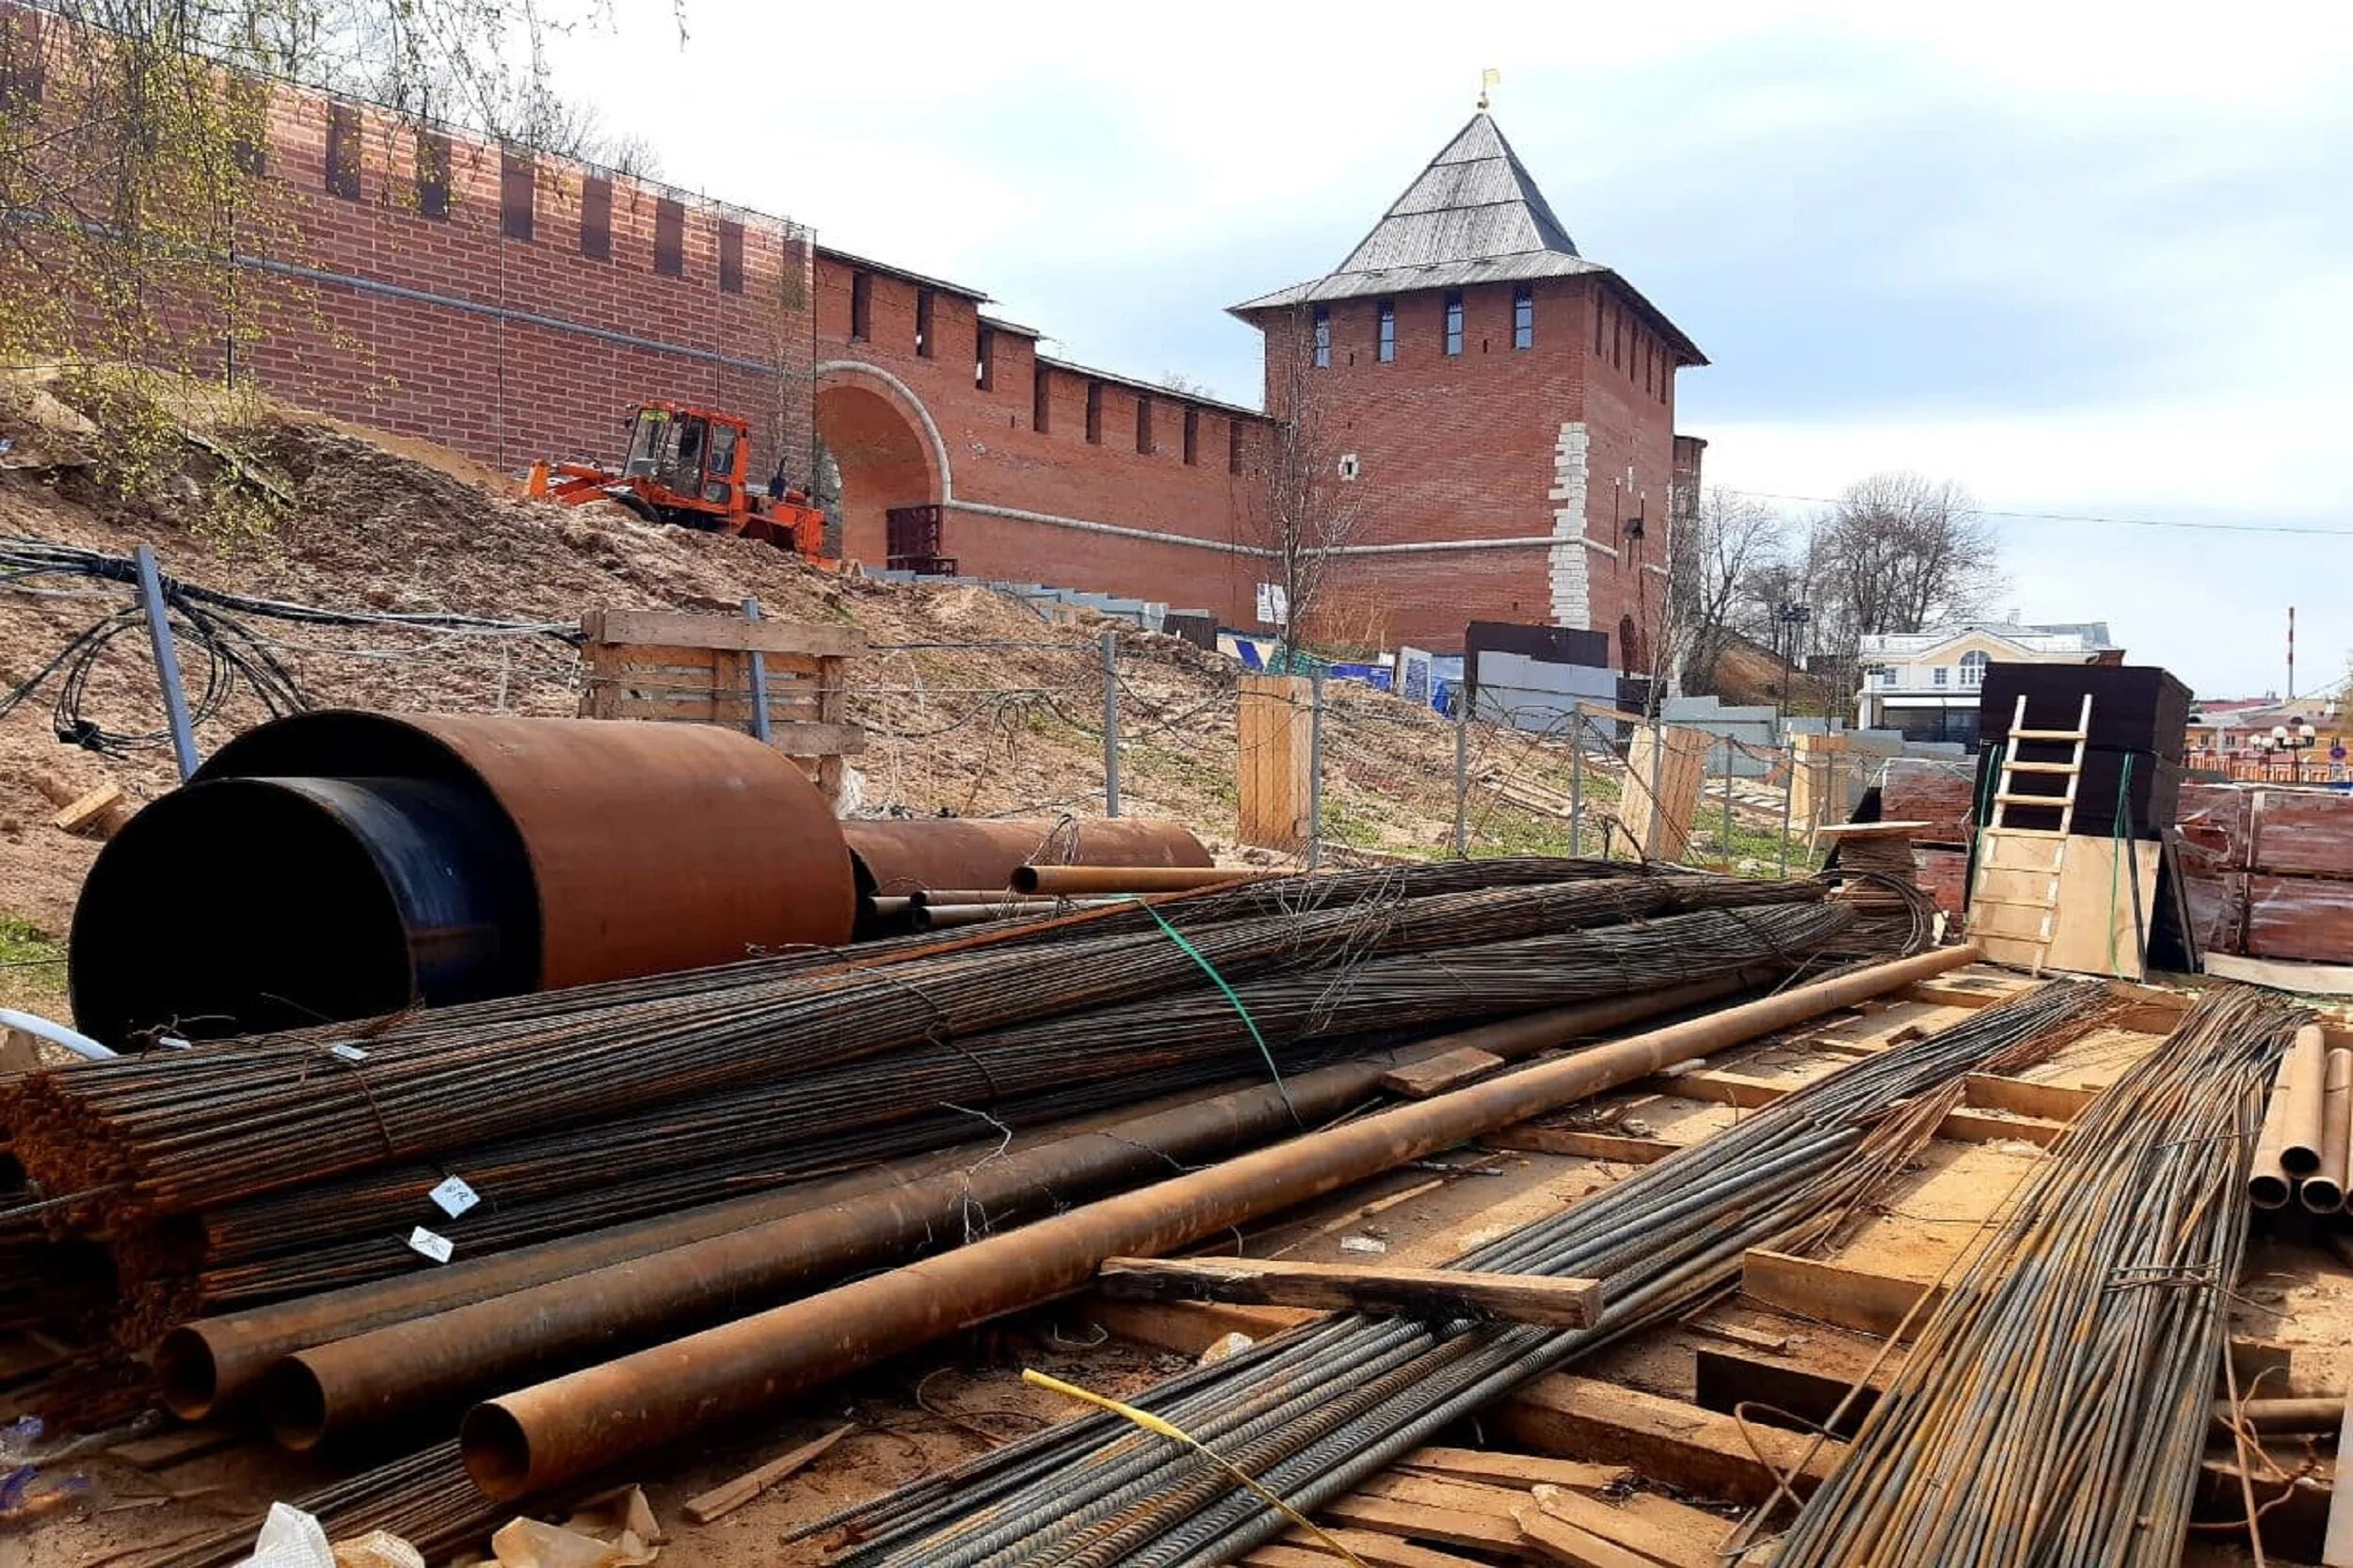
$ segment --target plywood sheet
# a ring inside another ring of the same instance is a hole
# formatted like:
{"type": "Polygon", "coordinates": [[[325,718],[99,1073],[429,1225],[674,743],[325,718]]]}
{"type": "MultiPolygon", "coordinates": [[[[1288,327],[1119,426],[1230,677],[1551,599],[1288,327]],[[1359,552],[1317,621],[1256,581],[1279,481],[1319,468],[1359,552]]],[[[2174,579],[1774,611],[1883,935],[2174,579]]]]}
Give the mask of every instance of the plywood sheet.
{"type": "Polygon", "coordinates": [[[1968,930],[1996,962],[2032,968],[2040,958],[2041,968],[2140,979],[2146,970],[2146,933],[2153,921],[2159,855],[2153,843],[2081,836],[2068,839],[2060,864],[2056,914],[2047,952],[2039,952],[2044,916],[2041,908],[1980,902],[1990,898],[2041,902],[2046,895],[2057,840],[2011,836],[1990,828],[1980,839],[1981,870],[1968,915],[1968,930]]]}

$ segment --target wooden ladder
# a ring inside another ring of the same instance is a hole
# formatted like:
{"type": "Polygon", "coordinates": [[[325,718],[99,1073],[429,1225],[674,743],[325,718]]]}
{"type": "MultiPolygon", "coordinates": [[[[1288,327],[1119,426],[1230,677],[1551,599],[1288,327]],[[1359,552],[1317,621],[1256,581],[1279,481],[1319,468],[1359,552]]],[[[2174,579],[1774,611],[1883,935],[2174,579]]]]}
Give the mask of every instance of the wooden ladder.
{"type": "Polygon", "coordinates": [[[2026,697],[2019,696],[2006,742],[1977,867],[1977,886],[1973,891],[1970,908],[2024,908],[2039,912],[2034,937],[2011,937],[2033,948],[2032,972],[2041,975],[2057,934],[2060,888],[2090,728],[2093,697],[2085,695],[2073,730],[2037,730],[2026,728],[2026,697]],[[2041,897],[1993,897],[1985,892],[1991,872],[2025,872],[2025,881],[2040,880],[2041,897]],[[2022,744],[2071,744],[2072,756],[2064,762],[2025,760],[2018,756],[2022,744]],[[2064,792],[2057,795],[2020,792],[2015,783],[2024,774],[2063,777],[2064,792]],[[2014,826],[2008,816],[2012,808],[2057,812],[2057,829],[2014,826]],[[2030,861],[2021,865],[2002,853],[2010,844],[2020,845],[2030,861]],[[2048,846],[2047,862],[2033,858],[2037,845],[2048,846]]]}

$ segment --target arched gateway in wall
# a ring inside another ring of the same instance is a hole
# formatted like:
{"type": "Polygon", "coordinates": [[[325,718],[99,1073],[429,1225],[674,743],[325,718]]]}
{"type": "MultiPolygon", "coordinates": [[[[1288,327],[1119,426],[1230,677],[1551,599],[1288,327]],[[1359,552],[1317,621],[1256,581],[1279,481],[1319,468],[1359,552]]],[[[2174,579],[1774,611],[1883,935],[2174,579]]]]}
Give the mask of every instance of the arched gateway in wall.
{"type": "Polygon", "coordinates": [[[841,488],[841,549],[844,558],[881,567],[893,552],[889,516],[929,507],[933,518],[952,494],[949,458],[938,428],[918,396],[897,376],[878,367],[853,360],[826,360],[815,366],[814,421],[818,435],[839,469],[841,488]]]}

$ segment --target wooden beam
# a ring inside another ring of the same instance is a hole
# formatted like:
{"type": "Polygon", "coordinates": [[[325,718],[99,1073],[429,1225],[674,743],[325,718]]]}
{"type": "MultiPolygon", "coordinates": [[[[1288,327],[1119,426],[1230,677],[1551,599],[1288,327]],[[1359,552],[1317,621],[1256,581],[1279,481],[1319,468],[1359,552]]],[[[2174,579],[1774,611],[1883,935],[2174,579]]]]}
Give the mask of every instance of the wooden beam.
{"type": "Polygon", "coordinates": [[[1666,1095],[1749,1109],[1760,1109],[1773,1104],[1806,1084],[1796,1080],[1769,1080],[1723,1070],[1706,1069],[1688,1073],[1660,1075],[1647,1085],[1666,1095]]]}
{"type": "Polygon", "coordinates": [[[1502,1128],[1481,1139],[1481,1145],[1494,1150],[1585,1158],[1629,1164],[1648,1164],[1678,1151],[1682,1145],[1659,1139],[1581,1129],[1524,1124],[1502,1128]]]}
{"type": "Polygon", "coordinates": [[[78,797],[59,810],[52,820],[56,827],[70,834],[78,834],[98,824],[125,799],[123,789],[117,783],[109,781],[78,797]]]}
{"type": "MultiPolygon", "coordinates": [[[[1694,1399],[1704,1408],[1728,1414],[1745,1404],[1750,1419],[1794,1430],[1810,1430],[1825,1426],[1853,1387],[1853,1380],[1802,1365],[1745,1355],[1734,1351],[1701,1348],[1696,1352],[1694,1399]]],[[[1879,1399],[1882,1387],[1865,1384],[1833,1432],[1835,1436],[1849,1437],[1879,1399]]],[[[1881,1379],[1894,1370],[1891,1367],[1881,1371],[1881,1379]]]]}
{"type": "Polygon", "coordinates": [[[1386,1092],[1417,1100],[1458,1087],[1505,1064],[1505,1059],[1485,1050],[1467,1047],[1441,1052],[1394,1068],[1378,1079],[1378,1086],[1386,1092]]]}
{"type": "Polygon", "coordinates": [[[1644,1476],[1692,1496],[1752,1504],[1773,1495],[1776,1470],[1790,1475],[1792,1488],[1803,1496],[1830,1474],[1844,1456],[1844,1444],[1827,1441],[1809,1455],[1810,1438],[1750,1424],[1690,1404],[1570,1373],[1540,1377],[1486,1412],[1489,1428],[1514,1448],[1566,1457],[1630,1465],[1644,1476]]]}
{"type": "Polygon", "coordinates": [[[1524,1542],[1547,1561],[1568,1565],[1572,1568],[1659,1568],[1653,1560],[1557,1518],[1531,1502],[1517,1510],[1514,1517],[1524,1542]]]}
{"type": "Polygon", "coordinates": [[[1961,1108],[1950,1112],[1938,1125],[1934,1136],[1949,1141],[1977,1143],[2025,1141],[2048,1148],[2067,1130],[2069,1123],[2035,1117],[2012,1116],[1961,1108]]]}
{"type": "MultiPolygon", "coordinates": [[[[1488,1568],[1487,1564],[1438,1549],[1420,1545],[1375,1531],[1325,1527],[1326,1533],[1371,1568],[1488,1568]]],[[[1333,1568],[1341,1561],[1303,1531],[1295,1531],[1279,1542],[1257,1549],[1240,1560],[1246,1564],[1261,1565],[1260,1552],[1280,1552],[1294,1554],[1265,1561],[1261,1568],[1333,1568]]]]}
{"type": "Polygon", "coordinates": [[[1515,1489],[1546,1484],[1582,1491],[1601,1492],[1624,1482],[1631,1474],[1624,1465],[1597,1464],[1538,1455],[1433,1446],[1415,1450],[1397,1462],[1396,1468],[1515,1489]]]}
{"type": "Polygon", "coordinates": [[[854,627],[767,620],[753,622],[735,617],[670,612],[598,609],[584,614],[581,630],[589,642],[828,657],[861,654],[868,645],[865,632],[854,627]]]}
{"type": "Polygon", "coordinates": [[[1535,1490],[1538,1506],[1545,1514],[1673,1568],[1703,1568],[1714,1560],[1714,1548],[1726,1531],[1721,1527],[1698,1540],[1690,1530],[1668,1525],[1642,1513],[1576,1494],[1547,1487],[1535,1490]]]}
{"type": "Polygon", "coordinates": [[[1462,1479],[1418,1473],[1391,1471],[1370,1478],[1357,1489],[1357,1494],[1421,1507],[1508,1517],[1513,1507],[1526,1500],[1528,1488],[1521,1486],[1498,1486],[1462,1479]]]}
{"type": "Polygon", "coordinates": [[[1230,1334],[1240,1333],[1258,1341],[1323,1315],[1318,1312],[1287,1307],[1241,1305],[1186,1301],[1133,1301],[1108,1296],[1098,1291],[1086,1301],[1086,1317],[1108,1332],[1129,1342],[1189,1356],[1196,1356],[1230,1334]]]}
{"type": "Polygon", "coordinates": [[[2007,986],[1994,983],[1945,977],[1913,984],[1900,993],[1902,999],[1944,1005],[1980,1009],[2010,999],[2035,987],[2036,982],[2007,986]]]}
{"type": "Polygon", "coordinates": [[[1500,1518],[1486,1512],[1407,1503],[1361,1492],[1343,1496],[1317,1511],[1318,1522],[1331,1521],[1378,1533],[1473,1549],[1508,1553],[1517,1551],[1521,1537],[1516,1523],[1509,1514],[1500,1518]]]}
{"type": "Polygon", "coordinates": [[[1561,1327],[1588,1327],[1597,1320],[1603,1304],[1600,1284],[1590,1279],[1281,1260],[1218,1258],[1109,1258],[1098,1269],[1098,1281],[1108,1293],[1150,1299],[1161,1297],[1316,1308],[1439,1320],[1466,1318],[1561,1327]]]}
{"type": "Polygon", "coordinates": [[[2096,1090],[1988,1074],[1968,1074],[1964,1080],[1964,1102],[1973,1107],[2062,1122],[2072,1121],[2099,1096],[2096,1090]]]}
{"type": "Polygon", "coordinates": [[[1943,1287],[1765,1249],[1752,1249],[1744,1256],[1741,1290],[1753,1300],[1805,1318],[1885,1337],[1893,1335],[1908,1314],[1912,1314],[1912,1333],[1919,1331],[1943,1297],[1943,1287]],[[1925,1292],[1931,1296],[1930,1304],[1915,1314],[1911,1311],[1925,1292]]]}

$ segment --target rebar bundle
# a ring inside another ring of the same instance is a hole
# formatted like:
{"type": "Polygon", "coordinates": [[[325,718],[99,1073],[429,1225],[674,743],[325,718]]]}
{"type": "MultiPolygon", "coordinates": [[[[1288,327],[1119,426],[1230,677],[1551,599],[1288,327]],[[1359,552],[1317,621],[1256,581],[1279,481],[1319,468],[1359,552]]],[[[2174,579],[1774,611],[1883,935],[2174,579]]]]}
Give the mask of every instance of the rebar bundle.
{"type": "MultiPolygon", "coordinates": [[[[1526,1382],[1620,1336],[1688,1308],[1731,1284],[1749,1247],[1813,1244],[1909,1158],[1934,1127],[1960,1075],[1989,1066],[2014,1067],[2057,1048],[2105,1011],[2105,992],[2094,984],[2057,984],[1983,1011],[1952,1028],[1849,1066],[1564,1211],[1466,1254],[1456,1268],[1599,1278],[1608,1306],[1590,1331],[1335,1318],[1268,1340],[1223,1362],[1178,1376],[1137,1402],[1204,1442],[1304,1511],[1333,1500],[1450,1424],[1526,1382]]],[[[1105,1416],[1073,1421],[808,1528],[849,1523],[860,1540],[844,1560],[901,1568],[1009,1568],[1016,1564],[1208,1568],[1287,1530],[1290,1522],[1191,1453],[1105,1416]]]]}
{"type": "Polygon", "coordinates": [[[1311,970],[1239,983],[1231,1000],[1212,986],[978,1034],[953,1045],[892,1054],[885,1071],[867,1060],[669,1105],[649,1115],[604,1123],[587,1147],[572,1130],[541,1133],[270,1194],[200,1215],[203,1303],[215,1304],[341,1284],[404,1266],[398,1226],[453,1170],[500,1207],[465,1228],[469,1250],[518,1244],[969,1138],[988,1130],[980,1112],[1026,1100],[1015,1120],[1030,1123],[1241,1075],[1312,1065],[1337,1038],[1519,1012],[1673,983],[1692,974],[1802,957],[1825,948],[1855,923],[1850,911],[1822,903],[1817,883],[1759,883],[1707,890],[1706,898],[1739,896],[1742,904],[1643,922],[1399,955],[1375,954],[1341,970],[1311,970]]]}
{"type": "Polygon", "coordinates": [[[1739,902],[1720,878],[1649,877],[1551,883],[1403,898],[1376,896],[1319,909],[1176,928],[949,952],[876,969],[806,969],[800,960],[774,979],[751,964],[735,984],[661,977],[605,989],[598,1006],[536,1014],[504,1002],[481,1024],[442,1016],[324,1045],[317,1032],[217,1043],[182,1055],[122,1059],[27,1077],[0,1090],[0,1122],[13,1132],[18,1160],[51,1192],[103,1192],[113,1215],[181,1213],[383,1163],[443,1153],[530,1128],[552,1128],[873,1056],[924,1042],[1198,985],[1206,969],[1232,978],[1278,969],[1342,966],[1367,952],[1403,952],[1658,914],[1691,901],[1739,902]]]}
{"type": "Polygon", "coordinates": [[[1784,1568],[2035,1563],[2058,1568],[2152,1568],[2179,1561],[2249,1215],[2246,1177],[2273,1070],[2305,1012],[2249,986],[2208,991],[2164,1044],[2092,1103],[2028,1183],[2002,1228],[1945,1298],[1837,1469],[1801,1511],[1774,1559],[1784,1568]]]}

